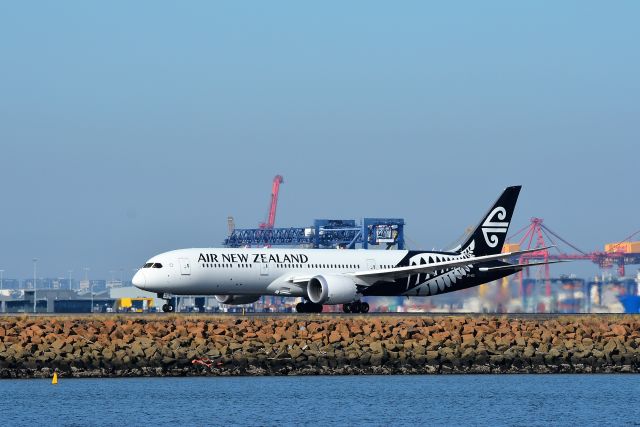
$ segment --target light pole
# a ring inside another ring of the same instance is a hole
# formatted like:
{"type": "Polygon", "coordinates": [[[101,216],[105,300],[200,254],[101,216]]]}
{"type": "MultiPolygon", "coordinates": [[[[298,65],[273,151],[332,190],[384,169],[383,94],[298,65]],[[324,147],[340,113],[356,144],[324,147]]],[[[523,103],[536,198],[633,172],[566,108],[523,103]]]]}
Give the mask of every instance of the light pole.
{"type": "Polygon", "coordinates": [[[69,290],[72,290],[72,280],[71,275],[73,272],[73,270],[68,270],[69,280],[68,284],[69,290]]]}
{"type": "Polygon", "coordinates": [[[34,294],[33,298],[34,298],[33,306],[33,310],[34,314],[36,313],[37,287],[37,264],[38,258],[33,258],[33,279],[34,277],[33,284],[34,294]]]}
{"type": "Polygon", "coordinates": [[[89,282],[91,298],[91,313],[93,313],[93,286],[91,282],[89,281],[88,277],[88,273],[90,269],[91,268],[86,267],[84,268],[85,274],[85,281],[88,282],[89,282]]]}
{"type": "MultiPolygon", "coordinates": [[[[3,274],[5,270],[1,269],[0,270],[0,295],[3,288],[3,274]]],[[[4,304],[3,301],[0,300],[0,312],[2,312],[3,304],[4,304]]]]}

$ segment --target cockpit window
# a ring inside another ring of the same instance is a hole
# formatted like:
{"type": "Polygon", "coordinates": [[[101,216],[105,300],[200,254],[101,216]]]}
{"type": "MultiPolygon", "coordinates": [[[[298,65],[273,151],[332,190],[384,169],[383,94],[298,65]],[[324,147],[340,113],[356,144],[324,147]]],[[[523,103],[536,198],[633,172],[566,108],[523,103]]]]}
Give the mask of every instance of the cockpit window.
{"type": "Polygon", "coordinates": [[[160,263],[154,263],[152,267],[155,268],[162,268],[162,264],[160,263]]]}
{"type": "Polygon", "coordinates": [[[152,267],[153,263],[147,263],[142,267],[144,268],[148,268],[152,267]]]}

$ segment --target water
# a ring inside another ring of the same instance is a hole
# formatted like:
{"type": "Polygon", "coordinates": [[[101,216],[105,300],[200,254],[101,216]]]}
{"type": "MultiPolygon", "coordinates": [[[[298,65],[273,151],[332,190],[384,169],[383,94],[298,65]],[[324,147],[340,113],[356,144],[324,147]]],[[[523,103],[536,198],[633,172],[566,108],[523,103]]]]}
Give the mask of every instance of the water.
{"type": "Polygon", "coordinates": [[[49,380],[0,380],[0,422],[4,425],[65,425],[74,426],[97,425],[282,425],[485,425],[546,426],[550,424],[579,425],[640,425],[640,377],[635,375],[449,375],[445,376],[356,376],[334,377],[249,377],[183,378],[61,379],[58,385],[51,385],[49,380]]]}

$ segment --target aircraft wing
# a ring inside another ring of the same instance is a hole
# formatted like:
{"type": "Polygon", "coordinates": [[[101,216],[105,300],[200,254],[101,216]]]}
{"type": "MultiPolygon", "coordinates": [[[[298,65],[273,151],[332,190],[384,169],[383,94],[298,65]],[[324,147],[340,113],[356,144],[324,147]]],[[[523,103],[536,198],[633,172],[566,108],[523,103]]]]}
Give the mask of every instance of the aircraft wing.
{"type": "Polygon", "coordinates": [[[345,273],[345,275],[363,279],[392,280],[406,277],[412,275],[424,273],[429,273],[464,266],[468,266],[489,261],[504,260],[527,253],[535,252],[547,249],[554,246],[504,253],[477,257],[462,258],[434,263],[384,269],[376,270],[371,270],[349,273],[345,273]]]}

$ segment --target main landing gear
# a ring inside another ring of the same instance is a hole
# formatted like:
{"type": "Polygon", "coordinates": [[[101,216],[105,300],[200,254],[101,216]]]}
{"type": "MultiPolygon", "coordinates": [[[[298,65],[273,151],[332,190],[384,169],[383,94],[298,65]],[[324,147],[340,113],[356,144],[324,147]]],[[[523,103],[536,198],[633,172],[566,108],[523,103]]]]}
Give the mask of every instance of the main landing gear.
{"type": "Polygon", "coordinates": [[[355,301],[356,302],[345,304],[343,304],[343,312],[346,313],[368,313],[370,308],[368,303],[367,302],[355,301]]]}
{"type": "Polygon", "coordinates": [[[170,313],[175,311],[175,308],[173,304],[173,299],[170,295],[162,293],[158,293],[157,296],[162,299],[165,300],[165,304],[163,304],[162,309],[162,311],[166,313],[170,313]]]}
{"type": "Polygon", "coordinates": [[[323,305],[321,304],[317,304],[309,302],[301,302],[296,305],[296,311],[299,313],[321,313],[323,309],[323,305]]]}

